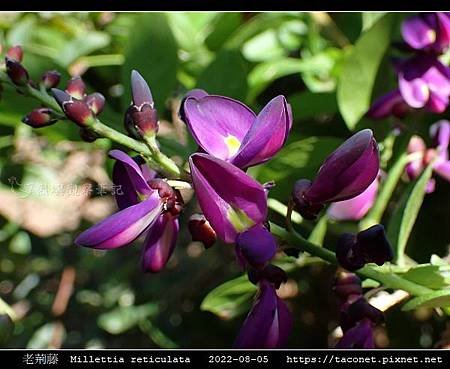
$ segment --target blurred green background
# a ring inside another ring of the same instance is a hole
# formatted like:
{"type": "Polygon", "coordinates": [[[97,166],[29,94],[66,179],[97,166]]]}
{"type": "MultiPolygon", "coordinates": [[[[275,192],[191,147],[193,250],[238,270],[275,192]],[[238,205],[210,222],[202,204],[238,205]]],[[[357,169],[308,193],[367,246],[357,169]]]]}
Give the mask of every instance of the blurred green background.
{"type": "MultiPolygon", "coordinates": [[[[364,13],[293,13],[20,13],[0,13],[0,43],[4,47],[21,44],[25,52],[24,64],[36,81],[45,70],[58,69],[63,75],[62,86],[70,76],[82,75],[90,91],[98,91],[105,95],[108,104],[101,118],[103,122],[122,131],[123,113],[130,102],[129,77],[131,69],[137,69],[149,82],[161,119],[160,141],[164,152],[183,160],[197,148],[176,115],[180,100],[185,92],[195,87],[242,100],[257,111],[275,95],[284,94],[293,107],[294,124],[287,146],[276,158],[250,172],[261,182],[275,180],[277,184],[270,196],[285,204],[294,181],[301,177],[312,178],[324,158],[355,129],[371,127],[381,145],[392,129],[392,121],[373,122],[363,117],[371,99],[396,86],[396,79],[389,62],[391,42],[400,40],[399,25],[405,14],[364,13]]],[[[244,277],[220,289],[202,305],[205,296],[217,286],[242,274],[234,262],[233,247],[219,244],[208,250],[192,241],[184,226],[175,252],[165,271],[155,275],[143,274],[139,266],[140,243],[105,253],[74,247],[73,240],[77,233],[116,210],[109,190],[112,161],[105,156],[112,143],[102,139],[88,145],[79,139],[77,126],[66,121],[37,131],[20,123],[20,119],[37,105],[5,86],[0,104],[0,346],[6,348],[173,348],[225,348],[230,347],[250,305],[254,289],[244,277]]],[[[335,269],[311,258],[290,266],[288,282],[280,291],[294,313],[295,327],[288,345],[293,348],[326,348],[334,342],[331,334],[337,325],[337,303],[331,287],[335,269]]],[[[445,332],[447,319],[426,308],[404,314],[396,306],[387,313],[387,324],[375,332],[378,347],[405,348],[427,348],[448,343],[450,334],[445,332]]],[[[437,190],[426,198],[408,245],[408,254],[420,262],[427,262],[433,253],[445,258],[450,243],[449,210],[450,186],[437,178],[437,190]]],[[[429,125],[437,119],[435,115],[409,117],[402,123],[427,139],[429,125]]],[[[332,249],[337,230],[355,230],[355,224],[330,224],[325,241],[332,249]]],[[[181,219],[183,225],[196,206],[192,200],[181,219]]],[[[313,224],[305,222],[300,226],[306,237],[313,224]]],[[[282,225],[282,218],[273,212],[271,218],[282,225]]],[[[395,198],[401,196],[402,183],[395,198]]]]}

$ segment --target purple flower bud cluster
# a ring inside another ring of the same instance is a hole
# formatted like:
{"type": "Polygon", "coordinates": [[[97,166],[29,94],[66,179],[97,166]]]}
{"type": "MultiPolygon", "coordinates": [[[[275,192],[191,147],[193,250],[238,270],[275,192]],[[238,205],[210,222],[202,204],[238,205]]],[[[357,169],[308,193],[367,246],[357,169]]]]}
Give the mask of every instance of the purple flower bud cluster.
{"type": "Polygon", "coordinates": [[[344,271],[338,271],[334,285],[335,292],[338,297],[339,307],[339,315],[340,325],[343,332],[343,336],[335,346],[339,349],[371,349],[375,348],[374,335],[374,328],[376,325],[384,322],[384,316],[382,312],[368,303],[363,294],[360,278],[352,273],[344,271]]]}
{"type": "Polygon", "coordinates": [[[320,168],[316,177],[313,181],[305,179],[298,180],[295,184],[292,197],[296,209],[305,219],[315,219],[326,203],[337,202],[352,199],[360,195],[369,188],[372,183],[376,180],[379,172],[379,159],[378,146],[370,129],[365,129],[355,134],[348,139],[329,156],[326,159],[320,168]]]}
{"type": "Polygon", "coordinates": [[[440,61],[439,56],[448,50],[450,43],[450,13],[423,13],[406,19],[402,24],[401,33],[407,49],[414,54],[407,58],[395,61],[395,67],[398,77],[399,88],[377,99],[373,104],[367,114],[374,119],[382,119],[392,115],[402,119],[411,109],[423,109],[435,113],[441,113],[445,111],[449,103],[450,91],[450,69],[440,61]]]}
{"type": "Polygon", "coordinates": [[[339,237],[336,248],[336,257],[341,266],[350,271],[354,271],[361,268],[367,263],[375,263],[380,266],[393,259],[393,251],[391,246],[385,235],[384,227],[378,224],[356,234],[344,233],[339,237]]]}
{"type": "MultiPolygon", "coordinates": [[[[415,135],[411,137],[407,149],[408,154],[415,155],[409,162],[405,169],[407,175],[410,180],[414,180],[422,173],[426,166],[432,162],[434,172],[442,178],[450,182],[450,163],[449,156],[450,134],[450,123],[446,120],[440,120],[432,125],[430,128],[430,136],[433,142],[433,147],[427,148],[423,139],[419,136],[415,135]]],[[[426,192],[430,193],[434,192],[435,186],[435,181],[432,177],[426,187],[426,192]]]]}

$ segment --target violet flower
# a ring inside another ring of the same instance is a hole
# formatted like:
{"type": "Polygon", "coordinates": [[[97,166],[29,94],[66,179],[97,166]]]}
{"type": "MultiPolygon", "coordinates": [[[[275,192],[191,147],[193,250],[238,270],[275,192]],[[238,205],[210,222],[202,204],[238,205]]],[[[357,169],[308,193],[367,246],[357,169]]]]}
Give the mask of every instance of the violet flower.
{"type": "Polygon", "coordinates": [[[368,117],[375,119],[384,119],[392,115],[398,118],[404,118],[407,114],[412,109],[405,101],[401,94],[399,88],[382,96],[375,100],[368,112],[366,113],[368,117]]]}
{"type": "Polygon", "coordinates": [[[293,325],[293,320],[290,312],[284,301],[278,297],[274,286],[263,279],[259,284],[259,290],[254,303],[234,343],[233,347],[243,349],[266,349],[283,348],[286,344],[293,325]]]}
{"type": "Polygon", "coordinates": [[[184,99],[180,112],[180,116],[186,123],[197,144],[207,153],[217,158],[230,162],[238,167],[244,169],[265,162],[275,155],[282,147],[286,141],[292,122],[291,108],[284,97],[280,95],[271,100],[256,117],[253,111],[241,102],[227,97],[215,95],[209,95],[203,90],[194,90],[184,99]]]}
{"type": "Polygon", "coordinates": [[[380,266],[393,259],[393,251],[391,246],[385,235],[384,227],[380,224],[377,224],[355,235],[349,233],[345,233],[340,236],[336,248],[336,256],[339,264],[349,271],[354,271],[359,269],[367,263],[375,263],[380,266]]]}
{"type": "Polygon", "coordinates": [[[343,336],[336,345],[335,348],[340,349],[375,349],[375,344],[373,336],[373,323],[367,318],[362,320],[353,327],[346,331],[343,336]]]}
{"type": "Polygon", "coordinates": [[[436,113],[442,113],[448,107],[450,92],[450,68],[444,65],[432,55],[419,54],[399,64],[398,69],[399,88],[402,96],[406,103],[413,108],[424,108],[428,111],[436,113]]]}
{"type": "Polygon", "coordinates": [[[446,51],[450,44],[450,13],[438,12],[436,13],[425,13],[407,18],[402,24],[401,29],[402,37],[408,45],[414,49],[440,54],[446,51]]]}
{"type": "Polygon", "coordinates": [[[238,256],[243,257],[251,265],[264,263],[272,258],[276,250],[276,244],[274,238],[263,225],[267,217],[267,199],[264,187],[240,169],[230,163],[203,153],[192,154],[189,160],[191,171],[192,181],[199,203],[204,215],[220,239],[227,243],[237,243],[238,256]]]}
{"type": "Polygon", "coordinates": [[[314,219],[323,206],[327,203],[347,200],[357,196],[366,190],[375,179],[379,171],[379,159],[378,146],[373,136],[373,132],[369,129],[365,129],[353,135],[338,148],[325,160],[313,182],[306,180],[298,180],[293,191],[293,198],[296,208],[302,216],[308,219],[314,219]]]}
{"type": "Polygon", "coordinates": [[[379,185],[379,180],[377,177],[369,186],[366,190],[359,195],[351,199],[339,202],[333,202],[327,210],[328,217],[332,219],[338,221],[342,221],[347,220],[356,221],[362,219],[373,205],[376,199],[379,185]]]}
{"type": "Polygon", "coordinates": [[[142,258],[142,266],[145,271],[158,272],[165,266],[173,251],[178,233],[178,217],[182,200],[179,195],[163,180],[154,178],[154,173],[141,163],[140,165],[125,153],[118,150],[110,151],[110,156],[117,160],[113,170],[113,181],[117,189],[115,196],[120,211],[107,218],[80,234],[75,241],[77,245],[99,249],[104,249],[108,250],[128,245],[142,235],[146,234],[142,258]]]}

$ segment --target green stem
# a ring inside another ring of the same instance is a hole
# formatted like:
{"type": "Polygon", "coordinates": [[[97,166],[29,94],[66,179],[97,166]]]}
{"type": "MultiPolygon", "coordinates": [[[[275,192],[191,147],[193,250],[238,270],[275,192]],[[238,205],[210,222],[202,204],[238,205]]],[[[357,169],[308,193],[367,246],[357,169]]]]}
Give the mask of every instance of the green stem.
{"type": "MultiPolygon", "coordinates": [[[[373,279],[378,281],[388,288],[396,289],[400,289],[405,291],[412,295],[419,296],[434,292],[432,290],[407,280],[389,271],[386,272],[386,268],[380,268],[367,265],[356,272],[362,276],[373,279]]],[[[295,232],[289,232],[285,229],[273,223],[270,223],[271,232],[275,235],[287,241],[290,245],[298,248],[312,255],[317,256],[333,265],[338,265],[336,257],[334,253],[324,247],[311,243],[295,232]]]]}

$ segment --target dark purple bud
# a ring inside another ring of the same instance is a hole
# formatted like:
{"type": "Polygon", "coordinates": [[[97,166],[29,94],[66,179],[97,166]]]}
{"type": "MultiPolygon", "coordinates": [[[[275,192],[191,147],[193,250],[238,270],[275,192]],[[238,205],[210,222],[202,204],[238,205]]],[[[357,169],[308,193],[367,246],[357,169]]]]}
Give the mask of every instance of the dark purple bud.
{"type": "Polygon", "coordinates": [[[292,198],[294,202],[295,208],[305,219],[312,220],[316,219],[318,214],[325,206],[321,204],[313,204],[306,199],[304,195],[307,190],[311,187],[312,182],[306,179],[302,179],[295,182],[294,187],[292,194],[292,198]]]}
{"type": "Polygon", "coordinates": [[[100,137],[94,132],[89,129],[85,128],[80,128],[79,133],[81,139],[86,142],[91,143],[95,141],[95,140],[100,137]]]}
{"type": "Polygon", "coordinates": [[[149,181],[148,184],[151,188],[158,191],[158,194],[164,203],[164,211],[170,212],[174,217],[180,214],[184,205],[183,200],[179,191],[174,189],[164,180],[159,178],[156,178],[149,181]]]}
{"type": "Polygon", "coordinates": [[[70,95],[64,91],[59,89],[53,88],[52,87],[51,91],[53,95],[59,106],[63,109],[64,109],[64,103],[70,102],[72,99],[70,95]]]}
{"type": "Polygon", "coordinates": [[[378,224],[358,233],[357,238],[357,247],[364,258],[366,263],[375,263],[380,266],[384,264],[384,263],[393,259],[393,251],[391,246],[386,236],[384,228],[381,224],[378,224]]]}
{"type": "Polygon", "coordinates": [[[146,135],[153,135],[157,133],[159,125],[157,110],[152,108],[150,105],[146,104],[139,108],[134,105],[130,106],[127,110],[125,115],[124,124],[127,131],[132,137],[139,139],[146,135]]]}
{"type": "Polygon", "coordinates": [[[47,90],[57,87],[60,81],[61,74],[59,72],[52,70],[54,71],[48,71],[43,74],[41,78],[41,82],[42,84],[47,90]]]}
{"type": "Polygon", "coordinates": [[[368,319],[364,319],[352,328],[346,331],[344,335],[336,345],[335,348],[340,349],[374,349],[375,345],[373,337],[373,327],[371,321],[368,319]]]}
{"type": "Polygon", "coordinates": [[[371,107],[367,113],[367,116],[374,119],[384,119],[391,115],[392,115],[401,119],[405,117],[411,109],[407,103],[404,100],[398,88],[380,97],[374,101],[371,107]]]}
{"type": "Polygon", "coordinates": [[[285,271],[279,267],[271,264],[269,264],[262,269],[256,269],[250,268],[248,272],[248,277],[251,282],[256,285],[262,280],[265,280],[273,284],[276,289],[278,289],[282,283],[286,283],[287,279],[287,275],[285,271]]]}
{"type": "Polygon", "coordinates": [[[86,90],[86,86],[84,82],[81,78],[82,77],[75,77],[68,81],[66,88],[66,92],[71,96],[76,99],[81,100],[85,97],[86,90]]]}
{"type": "Polygon", "coordinates": [[[367,318],[375,324],[383,323],[385,319],[383,314],[380,310],[368,303],[364,297],[362,297],[357,300],[348,306],[348,314],[355,323],[363,319],[367,318]]]}
{"type": "Polygon", "coordinates": [[[193,214],[189,219],[188,227],[192,237],[192,240],[202,242],[205,248],[209,248],[213,246],[217,238],[216,233],[204,216],[203,214],[193,214]]]}
{"type": "Polygon", "coordinates": [[[57,122],[54,113],[51,109],[47,108],[39,108],[33,110],[22,119],[22,122],[34,128],[39,128],[48,126],[53,124],[57,122]]]}
{"type": "Polygon", "coordinates": [[[27,70],[17,61],[8,57],[5,58],[6,66],[6,71],[10,79],[15,85],[20,86],[24,86],[28,84],[29,82],[29,76],[27,70]]]}
{"type": "Polygon", "coordinates": [[[97,92],[94,93],[89,95],[85,98],[85,100],[86,104],[90,107],[91,111],[96,115],[100,114],[103,110],[105,105],[105,97],[101,94],[97,92]]]}
{"type": "Polygon", "coordinates": [[[336,249],[336,256],[340,264],[347,270],[354,271],[360,268],[367,263],[375,263],[378,265],[383,265],[384,263],[393,259],[393,252],[388,240],[387,240],[383,226],[378,224],[360,232],[356,235],[346,233],[339,237],[336,249]]]}
{"type": "Polygon", "coordinates": [[[262,225],[256,225],[239,234],[236,239],[236,249],[238,257],[242,257],[243,261],[248,264],[257,269],[264,267],[267,262],[272,259],[276,252],[276,243],[272,234],[262,225]]]}
{"type": "Polygon", "coordinates": [[[152,95],[149,87],[147,83],[143,77],[135,70],[133,70],[131,76],[131,81],[132,95],[133,105],[140,109],[144,105],[149,105],[153,108],[154,103],[152,95]]]}
{"type": "Polygon", "coordinates": [[[334,291],[342,300],[346,300],[349,296],[354,295],[362,295],[362,287],[360,278],[356,274],[345,271],[338,271],[334,284],[334,291]]]}
{"type": "Polygon", "coordinates": [[[9,58],[13,59],[18,62],[21,63],[23,59],[23,50],[21,46],[17,45],[8,49],[7,53],[6,51],[6,56],[9,58]]]}
{"type": "Polygon", "coordinates": [[[88,105],[84,101],[77,100],[65,103],[63,108],[67,118],[71,120],[81,127],[86,127],[92,124],[95,120],[95,119],[88,105]]]}

